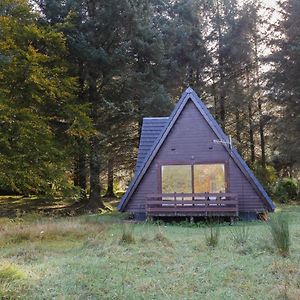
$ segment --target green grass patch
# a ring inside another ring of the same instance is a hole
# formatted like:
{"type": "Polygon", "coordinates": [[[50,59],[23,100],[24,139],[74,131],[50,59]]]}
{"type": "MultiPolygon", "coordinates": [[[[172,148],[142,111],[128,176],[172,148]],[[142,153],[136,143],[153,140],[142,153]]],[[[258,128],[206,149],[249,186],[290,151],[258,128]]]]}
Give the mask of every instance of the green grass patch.
{"type": "Polygon", "coordinates": [[[5,263],[5,264],[0,265],[0,299],[14,299],[21,298],[22,291],[24,287],[24,282],[23,284],[22,279],[25,279],[25,274],[16,266],[12,264],[5,263]]]}
{"type": "Polygon", "coordinates": [[[239,223],[232,227],[227,224],[218,224],[219,236],[217,246],[213,248],[207,241],[207,231],[211,230],[203,225],[190,227],[184,224],[173,226],[172,224],[126,223],[116,214],[110,214],[65,218],[45,218],[26,220],[16,222],[7,219],[1,223],[0,236],[0,275],[0,299],[166,299],[284,299],[299,299],[300,289],[299,271],[300,267],[300,210],[286,207],[284,212],[294,220],[289,225],[291,243],[288,257],[283,257],[275,250],[268,222],[239,223]],[[246,242],[236,242],[229,231],[245,225],[248,230],[246,242]],[[127,238],[123,237],[125,231],[127,238]]]}
{"type": "Polygon", "coordinates": [[[10,282],[24,278],[24,273],[19,270],[16,266],[11,265],[7,265],[5,266],[0,266],[0,283],[2,284],[8,282],[10,282]]]}

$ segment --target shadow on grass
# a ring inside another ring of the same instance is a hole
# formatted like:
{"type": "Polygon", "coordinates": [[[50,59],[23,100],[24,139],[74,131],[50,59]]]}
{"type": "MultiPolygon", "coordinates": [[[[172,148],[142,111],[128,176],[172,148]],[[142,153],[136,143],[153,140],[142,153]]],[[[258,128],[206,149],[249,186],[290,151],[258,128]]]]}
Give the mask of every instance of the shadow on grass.
{"type": "MultiPolygon", "coordinates": [[[[86,207],[87,203],[74,201],[71,201],[67,199],[57,198],[39,198],[35,196],[30,197],[18,196],[0,196],[0,217],[5,217],[12,218],[19,217],[23,216],[27,214],[36,213],[44,215],[55,216],[72,216],[86,214],[87,212],[86,207]]],[[[105,198],[104,202],[106,209],[98,212],[100,213],[114,211],[118,203],[119,199],[115,198],[105,198]]]]}

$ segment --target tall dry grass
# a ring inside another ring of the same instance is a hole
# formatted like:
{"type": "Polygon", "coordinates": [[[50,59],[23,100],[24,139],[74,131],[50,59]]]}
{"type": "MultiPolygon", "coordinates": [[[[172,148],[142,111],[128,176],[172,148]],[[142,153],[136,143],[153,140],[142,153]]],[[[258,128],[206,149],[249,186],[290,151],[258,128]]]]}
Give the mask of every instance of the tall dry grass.
{"type": "Polygon", "coordinates": [[[205,230],[205,235],[206,245],[212,248],[214,248],[218,245],[220,237],[220,227],[219,225],[214,223],[211,220],[209,223],[208,221],[206,232],[205,230]]]}
{"type": "Polygon", "coordinates": [[[243,245],[246,243],[249,238],[249,228],[246,224],[242,224],[240,225],[235,225],[230,228],[230,232],[233,240],[236,244],[243,245]]]}
{"type": "Polygon", "coordinates": [[[279,214],[273,214],[269,221],[269,225],[270,231],[272,235],[273,244],[278,251],[281,256],[285,257],[289,255],[291,242],[290,237],[289,225],[287,217],[282,213],[277,213],[279,214]]]}
{"type": "Polygon", "coordinates": [[[108,226],[107,224],[97,223],[87,223],[79,219],[59,220],[52,219],[30,224],[21,224],[23,223],[11,224],[11,223],[0,227],[0,246],[4,245],[21,243],[26,241],[49,240],[54,240],[66,238],[70,239],[74,239],[81,238],[89,236],[95,236],[106,230],[108,226]]]}
{"type": "Polygon", "coordinates": [[[134,226],[131,224],[122,224],[122,230],[120,239],[120,243],[131,244],[132,244],[136,242],[136,240],[134,232],[134,226]]]}

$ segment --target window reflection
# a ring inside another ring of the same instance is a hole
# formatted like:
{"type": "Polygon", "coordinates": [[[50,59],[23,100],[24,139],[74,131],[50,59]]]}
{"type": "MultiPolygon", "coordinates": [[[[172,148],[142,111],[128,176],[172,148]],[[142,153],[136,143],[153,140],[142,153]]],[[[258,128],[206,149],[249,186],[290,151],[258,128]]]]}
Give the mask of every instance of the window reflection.
{"type": "Polygon", "coordinates": [[[200,164],[198,165],[194,165],[194,193],[225,193],[225,171],[224,164],[200,164]]]}
{"type": "MultiPolygon", "coordinates": [[[[191,165],[169,165],[165,166],[162,166],[162,193],[192,193],[192,170],[191,165]]],[[[164,197],[164,200],[173,200],[173,197],[169,199],[169,198],[164,197]]],[[[187,197],[183,198],[187,200],[187,197]]],[[[181,200],[178,197],[177,200],[181,200]]]]}
{"type": "MultiPolygon", "coordinates": [[[[205,164],[185,165],[166,165],[161,167],[162,181],[162,194],[185,193],[225,193],[226,188],[225,177],[225,168],[224,164],[220,163],[214,164],[205,164]],[[194,172],[194,176],[192,176],[192,172],[194,172]]],[[[175,197],[164,197],[164,200],[173,200],[175,197]]],[[[191,200],[191,197],[182,197],[186,200],[191,200]]],[[[181,200],[178,197],[177,200],[181,200]]]]}

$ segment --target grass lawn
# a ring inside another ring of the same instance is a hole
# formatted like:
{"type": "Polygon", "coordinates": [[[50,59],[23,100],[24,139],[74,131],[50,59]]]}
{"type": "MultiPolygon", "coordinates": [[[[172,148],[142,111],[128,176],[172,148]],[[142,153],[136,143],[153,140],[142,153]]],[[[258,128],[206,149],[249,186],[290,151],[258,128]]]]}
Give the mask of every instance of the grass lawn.
{"type": "Polygon", "coordinates": [[[286,207],[285,212],[289,218],[292,242],[290,255],[286,258],[281,257],[273,246],[267,223],[257,222],[246,223],[249,228],[249,238],[244,245],[238,245],[233,241],[229,226],[225,224],[220,227],[220,241],[215,249],[206,245],[206,236],[208,229],[203,226],[191,227],[181,225],[133,224],[124,224],[118,214],[113,213],[109,215],[52,218],[31,214],[16,219],[0,218],[0,299],[183,299],[300,299],[300,207],[286,207]]]}

